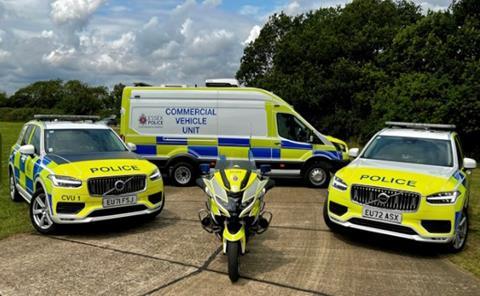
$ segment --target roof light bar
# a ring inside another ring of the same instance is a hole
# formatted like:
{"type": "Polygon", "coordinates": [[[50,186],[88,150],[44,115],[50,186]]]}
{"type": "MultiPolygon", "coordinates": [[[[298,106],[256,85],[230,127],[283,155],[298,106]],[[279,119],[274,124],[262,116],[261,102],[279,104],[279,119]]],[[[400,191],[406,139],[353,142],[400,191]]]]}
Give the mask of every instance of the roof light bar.
{"type": "Polygon", "coordinates": [[[228,78],[224,78],[222,79],[207,79],[205,83],[207,87],[239,87],[240,85],[239,81],[236,79],[228,78]]]}
{"type": "Polygon", "coordinates": [[[44,121],[96,121],[100,120],[100,116],[84,115],[59,115],[51,114],[53,115],[40,114],[36,114],[38,115],[34,115],[34,119],[44,121]]]}
{"type": "Polygon", "coordinates": [[[387,121],[386,123],[385,121],[385,125],[391,127],[398,127],[416,129],[439,130],[455,130],[457,126],[450,124],[438,124],[420,123],[400,122],[387,121]]]}

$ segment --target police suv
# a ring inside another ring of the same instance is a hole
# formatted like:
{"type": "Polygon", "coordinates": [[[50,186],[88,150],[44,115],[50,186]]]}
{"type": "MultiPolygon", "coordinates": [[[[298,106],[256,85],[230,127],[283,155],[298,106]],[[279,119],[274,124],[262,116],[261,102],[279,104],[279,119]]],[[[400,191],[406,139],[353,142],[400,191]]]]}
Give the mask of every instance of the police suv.
{"type": "Polygon", "coordinates": [[[471,170],[477,167],[475,160],[464,157],[460,140],[452,125],[423,124],[388,122],[389,127],[382,130],[371,139],[360,154],[358,148],[350,148],[349,155],[357,158],[347,166],[337,172],[329,186],[327,201],[324,208],[325,223],[333,230],[340,226],[368,231],[423,242],[443,243],[448,245],[451,251],[458,252],[465,246],[468,230],[468,207],[470,195],[469,187],[471,170]]]}
{"type": "Polygon", "coordinates": [[[126,145],[110,127],[92,122],[98,117],[82,116],[36,115],[34,120],[25,124],[16,144],[12,147],[8,166],[10,185],[10,196],[13,201],[25,200],[30,203],[30,217],[33,225],[40,233],[51,233],[61,224],[82,223],[140,215],[144,215],[152,218],[159,214],[164,205],[163,182],[160,172],[156,166],[133,153],[136,145],[130,144],[126,145]]]}

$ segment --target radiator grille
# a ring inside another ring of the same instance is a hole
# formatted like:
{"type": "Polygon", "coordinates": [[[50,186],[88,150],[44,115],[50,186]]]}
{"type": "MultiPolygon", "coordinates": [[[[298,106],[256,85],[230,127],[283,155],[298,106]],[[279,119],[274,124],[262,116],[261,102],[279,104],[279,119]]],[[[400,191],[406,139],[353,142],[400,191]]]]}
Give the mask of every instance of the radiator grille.
{"type": "Polygon", "coordinates": [[[106,195],[121,195],[125,194],[132,193],[144,190],[146,185],[146,175],[134,175],[132,176],[103,177],[97,178],[93,178],[88,180],[88,187],[90,195],[94,195],[99,196],[103,195],[108,192],[110,192],[106,195]],[[124,182],[124,186],[118,186],[114,185],[119,181],[124,182]]]}
{"type": "Polygon", "coordinates": [[[374,187],[358,185],[353,185],[351,191],[351,197],[354,202],[364,205],[393,210],[408,211],[416,211],[420,201],[420,194],[413,192],[392,190],[392,189],[374,187]]]}

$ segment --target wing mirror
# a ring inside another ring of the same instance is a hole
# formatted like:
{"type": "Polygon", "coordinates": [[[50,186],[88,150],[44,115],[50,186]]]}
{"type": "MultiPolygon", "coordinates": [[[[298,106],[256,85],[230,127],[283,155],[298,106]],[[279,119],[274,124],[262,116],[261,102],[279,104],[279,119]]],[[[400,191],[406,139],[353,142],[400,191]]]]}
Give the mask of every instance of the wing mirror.
{"type": "Polygon", "coordinates": [[[19,152],[23,155],[31,156],[32,155],[35,153],[35,149],[33,145],[27,144],[29,145],[24,145],[19,148],[19,152]]]}
{"type": "Polygon", "coordinates": [[[131,143],[127,143],[127,147],[128,147],[130,151],[136,151],[137,149],[137,148],[136,144],[131,143]]]}
{"type": "Polygon", "coordinates": [[[208,175],[210,172],[210,164],[206,163],[201,163],[199,167],[200,167],[200,171],[202,175],[208,175]]]}
{"type": "Polygon", "coordinates": [[[271,166],[269,165],[263,164],[265,165],[260,165],[260,171],[262,175],[263,175],[271,171],[271,166]]]}
{"type": "Polygon", "coordinates": [[[465,170],[466,169],[475,169],[477,166],[477,164],[475,160],[471,158],[464,158],[463,161],[465,170]]]}
{"type": "Polygon", "coordinates": [[[350,150],[349,148],[348,155],[353,158],[354,158],[358,157],[359,153],[359,148],[351,148],[350,150]]]}

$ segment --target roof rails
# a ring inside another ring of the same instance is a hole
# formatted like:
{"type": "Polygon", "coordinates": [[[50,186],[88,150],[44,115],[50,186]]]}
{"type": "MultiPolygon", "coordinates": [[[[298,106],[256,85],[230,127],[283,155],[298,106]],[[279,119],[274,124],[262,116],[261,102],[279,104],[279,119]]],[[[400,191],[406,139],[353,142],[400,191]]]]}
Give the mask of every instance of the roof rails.
{"type": "Polygon", "coordinates": [[[207,79],[205,83],[206,85],[206,87],[239,87],[240,85],[239,81],[236,79],[228,78],[224,78],[226,79],[207,79]]]}
{"type": "Polygon", "coordinates": [[[456,129],[456,126],[451,124],[438,124],[420,123],[398,122],[388,121],[384,124],[389,127],[395,127],[406,128],[415,129],[436,130],[447,130],[452,131],[456,129]]]}
{"type": "Polygon", "coordinates": [[[50,115],[40,114],[36,114],[38,115],[34,115],[34,119],[42,121],[90,121],[94,122],[100,120],[100,116],[82,115],[56,115],[54,114],[50,115]]]}

